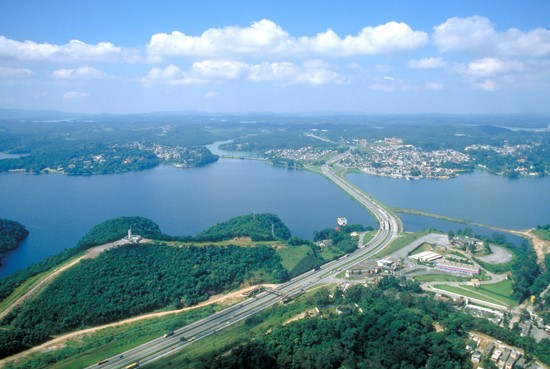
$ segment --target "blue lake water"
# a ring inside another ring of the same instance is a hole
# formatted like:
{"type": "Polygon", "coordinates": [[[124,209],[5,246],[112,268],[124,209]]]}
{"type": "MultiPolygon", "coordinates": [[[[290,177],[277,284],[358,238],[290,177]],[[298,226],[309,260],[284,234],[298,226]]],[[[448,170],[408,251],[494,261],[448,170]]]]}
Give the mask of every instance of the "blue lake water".
{"type": "Polygon", "coordinates": [[[156,222],[165,233],[173,235],[193,235],[215,224],[242,214],[269,212],[277,214],[287,225],[294,235],[311,240],[313,231],[335,226],[337,217],[346,216],[349,222],[375,226],[375,220],[346,194],[326,179],[314,173],[273,167],[261,161],[222,159],[215,163],[201,168],[180,169],[164,166],[145,171],[103,176],[88,176],[0,174],[0,218],[12,219],[25,225],[30,232],[29,237],[19,248],[9,253],[3,260],[0,269],[0,276],[5,276],[72,246],[93,226],[105,220],[120,216],[144,216],[156,222]]]}
{"type": "MultiPolygon", "coordinates": [[[[536,178],[530,178],[515,180],[490,174],[483,171],[474,171],[449,180],[414,180],[410,181],[362,174],[349,174],[347,178],[360,188],[387,205],[394,207],[413,209],[503,228],[512,229],[525,229],[550,223],[550,177],[536,178]]],[[[410,222],[404,221],[405,228],[409,230],[415,230],[414,222],[420,222],[419,218],[424,218],[421,222],[436,224],[435,220],[423,217],[410,217],[410,222]]]]}
{"type": "MultiPolygon", "coordinates": [[[[347,195],[326,179],[314,173],[273,167],[261,161],[222,159],[203,168],[180,169],[164,166],[145,171],[113,175],[78,177],[51,174],[45,175],[0,174],[0,217],[15,220],[26,226],[31,234],[17,250],[8,253],[0,268],[0,276],[5,276],[72,246],[93,226],[107,219],[119,216],[145,216],[159,224],[163,232],[173,235],[193,235],[215,224],[236,216],[254,212],[269,212],[277,214],[289,227],[294,235],[311,240],[314,231],[335,226],[337,217],[344,216],[352,223],[375,226],[375,220],[347,195]]],[[[390,206],[415,209],[512,229],[523,229],[550,222],[550,178],[512,180],[478,171],[451,180],[441,181],[406,181],[360,174],[351,174],[347,177],[365,191],[390,206]]],[[[462,225],[414,215],[403,215],[402,219],[407,232],[430,228],[446,231],[466,227],[462,225]]],[[[494,231],[472,227],[479,234],[490,234],[494,231]]]]}

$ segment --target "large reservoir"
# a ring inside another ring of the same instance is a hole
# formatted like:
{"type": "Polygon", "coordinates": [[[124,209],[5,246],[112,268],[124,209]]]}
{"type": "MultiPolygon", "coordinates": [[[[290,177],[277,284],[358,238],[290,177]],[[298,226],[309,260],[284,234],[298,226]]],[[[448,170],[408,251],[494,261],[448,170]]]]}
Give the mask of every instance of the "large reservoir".
{"type": "MultiPolygon", "coordinates": [[[[7,275],[74,245],[93,226],[107,219],[120,216],[145,216],[159,224],[164,233],[175,235],[193,235],[217,223],[239,215],[255,212],[269,212],[277,214],[289,227],[295,236],[311,239],[314,231],[335,226],[337,217],[346,216],[351,223],[376,226],[375,219],[336,186],[322,176],[310,172],[273,167],[261,161],[232,159],[222,159],[215,163],[201,168],[183,169],[161,166],[151,170],[121,174],[98,176],[0,174],[0,217],[15,220],[26,226],[30,233],[26,241],[16,250],[7,254],[0,269],[0,276],[7,275]]],[[[550,222],[550,178],[512,180],[477,171],[451,180],[432,180],[410,181],[385,178],[361,174],[350,174],[348,178],[365,191],[387,205],[420,210],[511,229],[523,229],[550,222]]],[[[454,228],[462,226],[424,217],[405,215],[403,219],[406,230],[413,231],[426,228],[454,228]]]]}

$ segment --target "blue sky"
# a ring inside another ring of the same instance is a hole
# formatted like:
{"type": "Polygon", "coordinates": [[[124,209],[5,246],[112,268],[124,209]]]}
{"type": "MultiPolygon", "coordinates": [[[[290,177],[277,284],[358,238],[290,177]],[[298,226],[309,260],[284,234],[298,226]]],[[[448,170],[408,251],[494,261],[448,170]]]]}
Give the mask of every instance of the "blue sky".
{"type": "Polygon", "coordinates": [[[193,110],[219,112],[349,112],[384,113],[550,113],[550,2],[545,0],[529,1],[494,0],[342,1],[197,1],[3,0],[0,4],[0,108],[43,109],[99,113],[128,113],[193,110]]]}

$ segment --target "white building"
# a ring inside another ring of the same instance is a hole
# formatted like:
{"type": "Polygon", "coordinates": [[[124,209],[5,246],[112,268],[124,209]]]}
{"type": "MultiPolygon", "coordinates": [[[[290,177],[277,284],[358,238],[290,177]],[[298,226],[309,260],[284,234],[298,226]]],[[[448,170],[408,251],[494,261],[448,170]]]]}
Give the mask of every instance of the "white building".
{"type": "Polygon", "coordinates": [[[137,235],[133,235],[131,229],[128,229],[128,234],[124,239],[131,243],[139,243],[142,238],[141,236],[137,235]]]}
{"type": "Polygon", "coordinates": [[[343,217],[339,217],[337,220],[337,224],[342,227],[346,226],[347,224],[347,218],[343,217]]]}

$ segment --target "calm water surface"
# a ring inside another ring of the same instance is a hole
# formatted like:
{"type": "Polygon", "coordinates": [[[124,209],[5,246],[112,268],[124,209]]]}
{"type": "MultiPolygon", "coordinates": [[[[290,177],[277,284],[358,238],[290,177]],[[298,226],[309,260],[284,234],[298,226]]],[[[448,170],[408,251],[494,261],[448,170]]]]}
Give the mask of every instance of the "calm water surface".
{"type": "Polygon", "coordinates": [[[215,224],[235,216],[252,213],[270,212],[278,215],[291,230],[292,234],[310,240],[314,231],[335,226],[337,217],[346,216],[350,223],[359,223],[365,225],[375,225],[375,220],[347,195],[323,177],[309,172],[276,168],[259,161],[223,159],[215,163],[202,168],[180,169],[164,166],[145,171],[103,176],[84,176],[0,174],[0,217],[15,220],[26,226],[31,233],[23,244],[4,258],[0,270],[0,276],[7,275],[74,245],[93,226],[105,220],[119,216],[144,216],[156,222],[165,233],[173,235],[193,235],[215,224]]]}
{"type": "MultiPolygon", "coordinates": [[[[410,181],[362,174],[349,174],[348,179],[363,190],[389,206],[419,210],[451,217],[509,229],[525,229],[550,223],[550,177],[521,179],[515,180],[493,175],[482,171],[476,171],[448,180],[414,180],[410,181]]],[[[410,226],[404,221],[405,228],[412,230],[416,227],[410,226]]],[[[419,222],[418,217],[412,217],[412,222],[419,222]]]]}
{"type": "MultiPolygon", "coordinates": [[[[159,224],[163,232],[173,235],[193,235],[219,222],[254,211],[275,213],[288,225],[294,235],[311,240],[313,231],[334,226],[338,216],[346,216],[349,222],[375,226],[375,220],[348,196],[325,178],[309,172],[276,168],[259,161],[224,159],[202,168],[183,169],[161,166],[151,170],[113,175],[81,177],[83,176],[0,174],[0,218],[13,219],[25,225],[30,232],[29,237],[18,249],[8,254],[0,268],[0,276],[7,275],[74,245],[93,226],[107,219],[119,216],[145,216],[159,224]]],[[[353,173],[347,177],[365,191],[390,206],[415,209],[512,229],[523,229],[550,222],[550,178],[511,180],[478,171],[451,180],[441,181],[406,181],[353,173]]],[[[462,225],[414,215],[402,215],[405,230],[412,231],[431,228],[447,231],[466,227],[462,225]]],[[[473,227],[478,234],[489,234],[494,232],[473,227]]]]}

